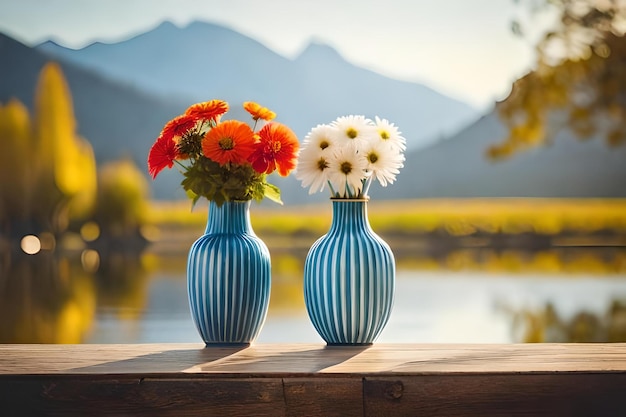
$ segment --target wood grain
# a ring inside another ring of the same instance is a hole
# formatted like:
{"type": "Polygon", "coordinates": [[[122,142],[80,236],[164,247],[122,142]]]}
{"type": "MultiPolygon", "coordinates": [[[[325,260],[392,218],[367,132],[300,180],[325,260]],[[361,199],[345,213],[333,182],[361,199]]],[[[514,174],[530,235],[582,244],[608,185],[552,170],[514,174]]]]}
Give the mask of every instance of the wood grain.
{"type": "Polygon", "coordinates": [[[495,345],[419,344],[375,345],[368,347],[331,347],[313,344],[271,344],[253,345],[247,348],[206,348],[199,344],[92,345],[0,345],[0,375],[15,374],[42,374],[67,373],[71,374],[178,373],[223,373],[241,374],[270,373],[274,374],[341,373],[349,374],[386,373],[486,373],[509,372],[599,372],[626,371],[626,343],[609,344],[509,344],[495,345]]]}
{"type": "Polygon", "coordinates": [[[392,416],[433,415],[456,416],[487,415],[588,415],[599,416],[626,415],[626,344],[524,344],[502,345],[421,344],[375,345],[367,347],[331,347],[313,344],[261,344],[243,348],[206,348],[199,344],[148,344],[144,345],[0,345],[0,416],[36,415],[177,416],[213,415],[236,416],[392,416]]]}
{"type": "Polygon", "coordinates": [[[423,375],[410,378],[367,378],[364,383],[365,407],[371,415],[380,416],[440,415],[449,417],[464,416],[512,416],[626,416],[626,404],[621,399],[626,391],[626,374],[578,374],[574,377],[564,377],[558,374],[517,374],[480,375],[423,375]]]}

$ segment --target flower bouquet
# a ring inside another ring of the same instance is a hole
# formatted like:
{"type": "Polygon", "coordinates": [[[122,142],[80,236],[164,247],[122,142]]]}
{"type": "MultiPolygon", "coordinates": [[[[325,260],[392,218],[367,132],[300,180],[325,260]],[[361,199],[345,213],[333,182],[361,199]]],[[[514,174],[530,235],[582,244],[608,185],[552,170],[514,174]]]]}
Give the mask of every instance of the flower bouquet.
{"type": "Polygon", "coordinates": [[[282,176],[287,176],[296,166],[299,143],[297,137],[291,129],[281,123],[271,122],[264,125],[256,132],[258,121],[269,122],[277,116],[274,112],[254,102],[243,102],[244,109],[251,115],[253,126],[238,120],[221,121],[221,117],[230,109],[228,103],[221,100],[212,100],[191,105],[185,112],[166,123],[161,133],[151,147],[148,157],[148,169],[153,179],[165,168],[172,168],[175,163],[180,167],[183,175],[182,186],[195,203],[202,196],[220,206],[227,201],[261,200],[265,197],[280,203],[280,190],[275,186],[267,182],[266,176],[276,171],[282,176]]]}
{"type": "Polygon", "coordinates": [[[299,158],[296,176],[311,193],[319,192],[329,185],[333,207],[333,216],[330,230],[313,244],[306,257],[304,271],[304,295],[306,308],[313,325],[322,338],[330,345],[367,345],[373,343],[388,321],[393,303],[395,286],[395,262],[393,254],[386,242],[371,229],[367,216],[368,191],[372,182],[377,179],[383,187],[393,182],[404,162],[405,140],[395,126],[386,120],[378,118],[372,121],[362,116],[346,116],[337,119],[329,125],[318,125],[310,131],[305,140],[299,158]]]}
{"type": "Polygon", "coordinates": [[[222,121],[221,117],[228,111],[228,104],[220,99],[191,105],[184,113],[168,122],[150,150],[148,158],[148,169],[154,179],[162,169],[178,165],[184,177],[181,184],[195,203],[202,196],[210,202],[205,233],[194,242],[189,251],[187,266],[187,284],[190,309],[196,328],[207,345],[247,345],[256,338],[264,322],[269,304],[271,277],[271,260],[268,248],[252,229],[249,212],[251,200],[262,200],[265,196],[280,203],[280,190],[267,182],[267,175],[275,171],[286,177],[296,166],[299,143],[295,134],[285,125],[271,121],[276,117],[275,113],[253,102],[244,102],[243,107],[252,116],[253,126],[237,120],[222,121]],[[259,120],[263,126],[257,131],[259,120]]]}
{"type": "Polygon", "coordinates": [[[367,199],[370,184],[377,179],[383,187],[394,182],[405,159],[403,153],[406,148],[405,141],[397,127],[385,119],[375,118],[374,122],[360,115],[351,115],[337,118],[334,122],[317,126],[310,131],[304,141],[298,160],[297,178],[302,181],[302,187],[309,187],[309,194],[322,191],[328,184],[332,198],[341,199],[367,199]]]}

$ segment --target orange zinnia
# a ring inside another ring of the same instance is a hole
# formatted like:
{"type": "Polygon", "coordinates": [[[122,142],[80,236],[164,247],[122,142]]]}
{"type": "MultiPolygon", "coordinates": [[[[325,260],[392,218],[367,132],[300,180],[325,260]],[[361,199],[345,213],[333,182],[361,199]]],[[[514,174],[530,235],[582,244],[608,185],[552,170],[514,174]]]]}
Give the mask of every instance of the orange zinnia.
{"type": "Polygon", "coordinates": [[[178,150],[175,141],[171,138],[160,136],[155,142],[151,148],[148,157],[148,170],[153,179],[158,175],[158,173],[166,167],[170,168],[173,166],[174,160],[178,158],[178,150]]]}
{"type": "Polygon", "coordinates": [[[276,117],[276,113],[275,113],[267,108],[262,106],[255,102],[243,102],[243,106],[246,111],[251,114],[253,120],[257,121],[258,119],[262,119],[266,121],[272,120],[276,117]]]}
{"type": "Polygon", "coordinates": [[[167,138],[172,139],[175,137],[181,137],[196,125],[197,117],[185,114],[176,117],[168,122],[164,127],[161,133],[161,136],[167,138]]]}
{"type": "Polygon", "coordinates": [[[197,103],[191,106],[186,110],[185,114],[194,116],[202,120],[213,120],[214,122],[218,122],[221,116],[228,111],[229,107],[227,102],[220,100],[212,100],[205,102],[197,103]]]}
{"type": "Polygon", "coordinates": [[[294,132],[284,125],[279,123],[271,123],[264,126],[259,132],[259,142],[255,145],[255,149],[249,159],[256,172],[270,174],[276,169],[281,176],[287,176],[296,166],[299,143],[297,137],[294,132]]]}
{"type": "Polygon", "coordinates": [[[251,128],[245,123],[235,120],[228,120],[217,125],[207,132],[202,142],[202,149],[205,156],[221,165],[224,165],[229,162],[238,164],[247,161],[254,148],[254,134],[251,128]]]}

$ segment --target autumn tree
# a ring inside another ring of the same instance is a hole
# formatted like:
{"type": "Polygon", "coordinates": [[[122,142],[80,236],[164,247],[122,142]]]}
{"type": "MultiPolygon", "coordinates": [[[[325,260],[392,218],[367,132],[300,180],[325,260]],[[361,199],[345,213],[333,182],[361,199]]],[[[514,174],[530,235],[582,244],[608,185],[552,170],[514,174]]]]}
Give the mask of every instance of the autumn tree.
{"type": "Polygon", "coordinates": [[[91,145],[84,139],[77,134],[76,124],[71,95],[59,65],[55,63],[48,63],[42,70],[38,86],[35,104],[35,137],[40,150],[45,150],[46,154],[39,155],[42,166],[51,163],[51,168],[55,185],[63,197],[65,205],[62,209],[66,209],[68,217],[86,217],[90,211],[95,198],[96,188],[96,166],[95,159],[91,145]]]}
{"type": "Polygon", "coordinates": [[[96,190],[96,164],[92,149],[88,142],[77,135],[71,96],[59,64],[49,63],[42,68],[36,90],[34,115],[32,121],[27,110],[18,100],[12,100],[4,106],[0,105],[0,142],[3,150],[0,154],[0,233],[19,238],[22,234],[48,232],[59,234],[67,228],[70,218],[86,217],[91,212],[96,190]]]}
{"type": "Polygon", "coordinates": [[[131,240],[139,236],[141,226],[146,223],[146,215],[148,207],[149,186],[145,177],[132,160],[127,158],[107,163],[98,172],[98,185],[97,201],[93,215],[93,219],[102,230],[103,237],[109,240],[116,240],[132,244],[137,244],[131,240]]]}
{"type": "MultiPolygon", "coordinates": [[[[550,142],[556,133],[566,127],[579,139],[588,139],[597,136],[604,137],[609,147],[626,143],[626,0],[517,0],[537,12],[556,10],[559,16],[558,23],[542,37],[536,46],[537,60],[534,71],[515,82],[509,97],[497,106],[498,113],[509,129],[508,137],[502,142],[488,149],[488,155],[494,159],[505,158],[525,149],[550,142]]],[[[524,26],[518,22],[513,22],[513,32],[524,36],[524,26]]]]}
{"type": "Polygon", "coordinates": [[[0,145],[2,149],[0,153],[0,231],[4,231],[9,229],[11,221],[22,224],[28,221],[28,213],[33,211],[32,198],[33,187],[36,182],[36,174],[25,160],[28,160],[29,151],[33,149],[33,143],[30,116],[25,106],[17,100],[11,100],[5,105],[0,104],[0,145]]]}

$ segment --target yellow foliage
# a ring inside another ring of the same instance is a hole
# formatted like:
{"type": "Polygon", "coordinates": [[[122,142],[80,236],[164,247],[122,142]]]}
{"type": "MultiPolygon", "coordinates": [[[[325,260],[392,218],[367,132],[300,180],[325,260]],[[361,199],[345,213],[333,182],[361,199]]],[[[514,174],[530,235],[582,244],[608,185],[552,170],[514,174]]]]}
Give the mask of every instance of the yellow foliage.
{"type": "MultiPolygon", "coordinates": [[[[492,146],[486,150],[487,157],[496,160],[512,156],[515,152],[522,151],[529,147],[548,142],[560,129],[567,128],[579,139],[590,139],[596,134],[602,134],[611,147],[626,143],[625,107],[623,101],[626,85],[626,36],[605,31],[601,33],[602,41],[599,45],[585,45],[584,53],[575,58],[566,59],[552,65],[540,60],[537,70],[528,74],[515,82],[508,98],[497,105],[498,113],[509,129],[507,136],[501,143],[492,146]],[[557,117],[565,120],[556,121],[557,117]]],[[[540,58],[545,54],[540,45],[540,58]]],[[[573,23],[572,16],[568,16],[569,22],[573,23]]]]}
{"type": "Polygon", "coordinates": [[[131,160],[125,159],[105,164],[101,169],[99,175],[99,187],[94,219],[103,230],[108,230],[111,234],[120,236],[129,231],[133,231],[146,221],[148,186],[145,177],[131,160]]]}
{"type": "Polygon", "coordinates": [[[77,216],[84,216],[91,208],[95,197],[96,187],[96,164],[91,145],[76,134],[76,126],[71,95],[59,65],[55,63],[47,63],[42,70],[37,90],[36,109],[36,129],[39,145],[43,145],[41,149],[48,154],[40,154],[41,159],[48,159],[52,156],[51,161],[56,185],[62,194],[70,198],[75,197],[70,204],[70,215],[77,216]]]}
{"type": "Polygon", "coordinates": [[[0,105],[0,145],[3,149],[0,153],[0,197],[0,218],[19,216],[26,212],[29,205],[31,196],[29,192],[35,180],[32,169],[27,162],[29,158],[29,153],[32,149],[29,114],[25,106],[17,100],[11,100],[4,106],[0,105]]]}
{"type": "Polygon", "coordinates": [[[12,100],[5,106],[0,105],[0,142],[3,150],[0,155],[0,228],[10,230],[13,224],[18,229],[25,226],[37,232],[48,231],[57,233],[65,230],[71,219],[85,217],[92,209],[96,188],[96,164],[92,149],[88,142],[76,135],[74,114],[70,94],[59,66],[51,63],[44,66],[40,74],[35,99],[35,116],[31,122],[27,109],[18,100],[12,100]]]}

